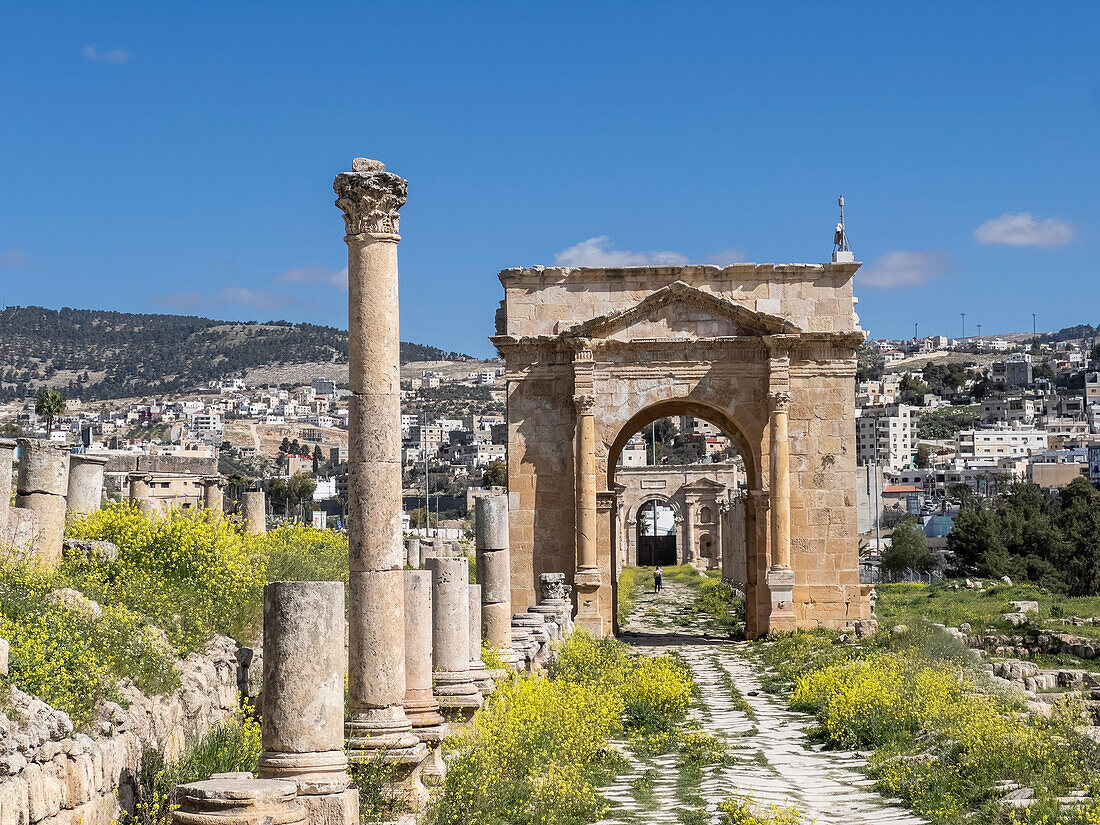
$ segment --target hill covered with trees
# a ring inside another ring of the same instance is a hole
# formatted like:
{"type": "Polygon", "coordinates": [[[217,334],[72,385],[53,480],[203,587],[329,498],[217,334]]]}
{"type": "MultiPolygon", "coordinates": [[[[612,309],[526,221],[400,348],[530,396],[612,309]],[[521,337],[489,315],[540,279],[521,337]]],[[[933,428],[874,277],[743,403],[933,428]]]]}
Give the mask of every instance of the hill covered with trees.
{"type": "MultiPolygon", "coordinates": [[[[0,402],[32,397],[42,385],[60,388],[67,397],[91,400],[184,392],[206,385],[208,381],[237,376],[252,368],[283,364],[319,363],[347,364],[347,332],[332,327],[283,321],[257,322],[225,322],[202,317],[72,309],[55,310],[33,307],[10,307],[0,312],[0,402]]],[[[420,344],[401,342],[401,362],[428,360],[459,360],[469,357],[420,344]]]]}

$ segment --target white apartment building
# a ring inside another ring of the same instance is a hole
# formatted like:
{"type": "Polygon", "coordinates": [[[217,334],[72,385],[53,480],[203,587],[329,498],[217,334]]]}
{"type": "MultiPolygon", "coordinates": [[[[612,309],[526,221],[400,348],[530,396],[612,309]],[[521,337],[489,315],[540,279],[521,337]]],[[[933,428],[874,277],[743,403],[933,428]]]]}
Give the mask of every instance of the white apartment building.
{"type": "Polygon", "coordinates": [[[856,410],[857,463],[861,465],[874,463],[880,466],[901,469],[911,467],[914,445],[915,427],[912,419],[910,406],[903,404],[890,404],[864,407],[856,410]]]}
{"type": "Polygon", "coordinates": [[[196,413],[191,418],[191,428],[199,435],[217,433],[223,432],[224,426],[220,415],[209,413],[196,413]]]}
{"type": "Polygon", "coordinates": [[[1015,428],[996,428],[994,429],[976,429],[960,431],[956,437],[957,453],[960,457],[990,458],[1013,457],[1026,457],[1032,453],[1046,450],[1048,445],[1046,430],[1015,428]]]}

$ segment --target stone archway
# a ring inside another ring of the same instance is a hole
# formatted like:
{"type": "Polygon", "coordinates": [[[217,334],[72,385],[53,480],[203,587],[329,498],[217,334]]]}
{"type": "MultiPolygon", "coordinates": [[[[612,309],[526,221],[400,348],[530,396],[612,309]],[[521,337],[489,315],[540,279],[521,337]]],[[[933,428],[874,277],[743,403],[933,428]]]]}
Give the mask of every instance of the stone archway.
{"type": "Polygon", "coordinates": [[[614,464],[629,437],[655,419],[684,413],[709,420],[732,437],[744,461],[748,488],[745,498],[747,623],[749,635],[799,626],[838,626],[867,612],[859,588],[855,512],[854,349],[864,340],[854,313],[851,281],[858,264],[837,263],[821,265],[736,265],[724,268],[699,266],[605,269],[529,268],[500,272],[505,291],[493,342],[506,360],[508,389],[508,459],[514,604],[530,603],[539,572],[565,572],[574,583],[578,624],[600,635],[614,628],[613,570],[619,502],[613,483],[614,464]]]}

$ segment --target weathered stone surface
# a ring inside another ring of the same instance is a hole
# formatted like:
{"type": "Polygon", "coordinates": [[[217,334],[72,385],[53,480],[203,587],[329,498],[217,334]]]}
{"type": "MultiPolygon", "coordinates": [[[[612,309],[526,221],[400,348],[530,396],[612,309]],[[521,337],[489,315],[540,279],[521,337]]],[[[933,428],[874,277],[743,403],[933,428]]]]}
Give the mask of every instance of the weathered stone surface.
{"type": "Polygon", "coordinates": [[[343,748],[345,650],[344,645],[344,585],[339,582],[275,582],[264,586],[264,686],[262,708],[264,750],[259,761],[260,777],[293,781],[301,794],[341,794],[348,787],[347,760],[343,748]]]}
{"type": "Polygon", "coordinates": [[[84,515],[99,509],[102,503],[103,493],[104,468],[108,460],[106,456],[82,454],[71,454],[66,497],[69,513],[75,515],[84,515]]]}
{"type": "Polygon", "coordinates": [[[250,491],[243,494],[243,509],[247,532],[254,535],[265,533],[267,529],[266,522],[266,499],[264,491],[250,491]]]}
{"type": "Polygon", "coordinates": [[[0,438],[0,534],[2,534],[3,528],[7,525],[13,481],[13,474],[14,454],[17,444],[14,440],[0,438]]]}
{"type": "Polygon", "coordinates": [[[421,565],[421,543],[419,538],[409,538],[405,540],[406,560],[406,565],[411,568],[415,569],[419,569],[421,565]]]}
{"type": "Polygon", "coordinates": [[[508,541],[508,501],[506,495],[482,495],[475,500],[475,545],[477,550],[507,550],[509,546],[508,541]]]}
{"type": "Polygon", "coordinates": [[[181,688],[170,696],[146,697],[128,683],[120,687],[126,709],[115,703],[105,705],[94,736],[74,732],[68,716],[13,686],[0,719],[0,823],[40,823],[50,825],[113,825],[122,808],[132,808],[135,778],[139,773],[144,748],[157,748],[173,759],[188,741],[192,741],[237,709],[239,673],[237,644],[220,636],[204,654],[193,654],[177,666],[181,676],[181,688]]]}
{"type": "Polygon", "coordinates": [[[113,542],[94,540],[65,538],[64,543],[64,553],[67,558],[78,558],[85,561],[108,562],[117,560],[118,554],[118,547],[113,542]]]}
{"type": "Polygon", "coordinates": [[[480,708],[481,695],[470,674],[469,649],[468,561],[465,557],[429,558],[426,565],[432,576],[433,678],[435,693],[442,708],[480,708]]]}
{"type": "Polygon", "coordinates": [[[297,799],[295,786],[291,783],[274,780],[233,778],[207,780],[178,786],[175,793],[179,806],[171,815],[174,825],[210,825],[215,822],[221,825],[307,825],[307,811],[297,799]]]}
{"type": "Polygon", "coordinates": [[[70,453],[67,446],[46,440],[21,438],[18,442],[20,455],[15,506],[37,512],[38,530],[33,543],[33,555],[47,565],[54,565],[60,562],[66,514],[65,497],[67,491],[70,453]]]}
{"type": "Polygon", "coordinates": [[[405,570],[404,575],[405,613],[405,661],[406,689],[404,703],[407,716],[415,729],[440,725],[444,721],[439,712],[439,706],[432,693],[432,573],[427,570],[405,570]]]}

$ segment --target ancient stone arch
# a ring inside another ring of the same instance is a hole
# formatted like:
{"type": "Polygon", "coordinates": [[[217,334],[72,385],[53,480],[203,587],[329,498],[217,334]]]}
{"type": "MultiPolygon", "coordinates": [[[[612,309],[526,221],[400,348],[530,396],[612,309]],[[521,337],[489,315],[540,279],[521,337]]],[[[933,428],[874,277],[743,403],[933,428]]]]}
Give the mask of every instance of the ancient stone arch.
{"type": "Polygon", "coordinates": [[[492,341],[506,360],[508,391],[508,457],[514,604],[530,603],[539,573],[564,572],[574,583],[578,624],[600,635],[613,630],[617,523],[621,515],[613,479],[618,455],[631,435],[658,418],[689,414],[713,422],[733,439],[744,461],[747,485],[744,510],[748,633],[807,625],[837,626],[866,613],[859,586],[855,507],[854,351],[864,337],[853,309],[852,278],[859,264],[834,263],[822,265],[759,265],[604,268],[522,268],[499,273],[505,292],[492,341]]]}

